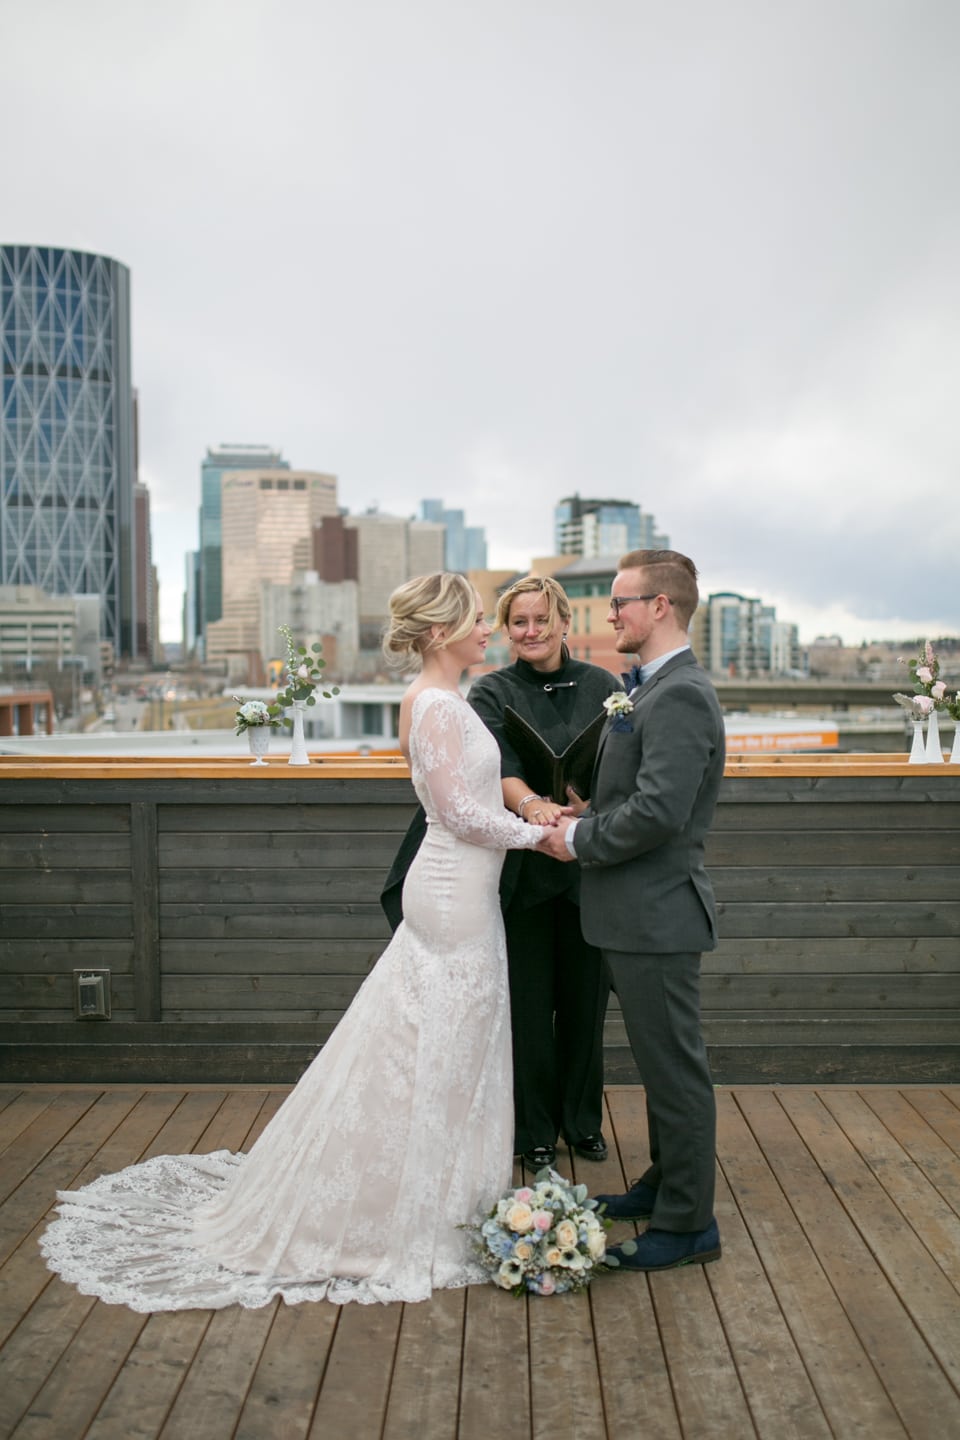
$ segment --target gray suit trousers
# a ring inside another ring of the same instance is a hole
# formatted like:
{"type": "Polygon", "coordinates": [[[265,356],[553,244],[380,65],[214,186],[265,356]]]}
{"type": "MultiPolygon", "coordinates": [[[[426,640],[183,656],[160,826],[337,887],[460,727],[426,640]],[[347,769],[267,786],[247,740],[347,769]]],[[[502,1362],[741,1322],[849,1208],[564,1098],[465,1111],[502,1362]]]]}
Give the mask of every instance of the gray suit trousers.
{"type": "Polygon", "coordinates": [[[699,998],[700,953],[633,953],[603,949],[603,955],[613,988],[618,995],[633,1056],[645,1088],[651,1164],[641,1180],[658,1190],[650,1227],[680,1233],[704,1230],[713,1218],[715,1184],[716,1108],[714,1089],[701,1030],[699,998]]]}

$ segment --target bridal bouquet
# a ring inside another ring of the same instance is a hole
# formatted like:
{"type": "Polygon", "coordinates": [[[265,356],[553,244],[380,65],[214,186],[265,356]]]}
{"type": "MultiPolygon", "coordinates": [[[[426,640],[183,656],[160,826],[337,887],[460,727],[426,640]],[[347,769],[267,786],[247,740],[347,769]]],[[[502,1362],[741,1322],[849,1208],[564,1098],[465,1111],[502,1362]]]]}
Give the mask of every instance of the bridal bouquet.
{"type": "Polygon", "coordinates": [[[480,1263],[489,1271],[492,1282],[518,1296],[529,1293],[551,1296],[587,1287],[596,1268],[602,1264],[606,1248],[606,1224],[596,1212],[596,1201],[589,1199],[585,1185],[574,1185],[549,1169],[538,1173],[533,1185],[507,1191],[485,1218],[474,1225],[466,1227],[480,1263]]]}

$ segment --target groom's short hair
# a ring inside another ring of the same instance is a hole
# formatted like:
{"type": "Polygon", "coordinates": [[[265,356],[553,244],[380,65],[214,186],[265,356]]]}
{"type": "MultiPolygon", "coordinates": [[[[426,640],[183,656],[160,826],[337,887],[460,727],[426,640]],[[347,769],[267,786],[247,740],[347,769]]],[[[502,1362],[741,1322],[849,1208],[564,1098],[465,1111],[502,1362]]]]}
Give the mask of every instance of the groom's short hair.
{"type": "Polygon", "coordinates": [[[699,602],[699,594],[697,580],[698,572],[692,560],[677,551],[648,549],[628,552],[619,561],[619,570],[642,569],[652,590],[670,597],[677,620],[683,628],[687,629],[699,602]]]}

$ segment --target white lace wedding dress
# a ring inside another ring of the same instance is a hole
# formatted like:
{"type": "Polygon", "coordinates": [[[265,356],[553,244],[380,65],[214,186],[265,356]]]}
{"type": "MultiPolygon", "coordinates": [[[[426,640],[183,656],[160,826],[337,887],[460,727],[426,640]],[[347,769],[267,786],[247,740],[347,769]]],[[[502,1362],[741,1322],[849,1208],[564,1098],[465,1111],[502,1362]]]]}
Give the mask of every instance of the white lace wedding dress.
{"type": "Polygon", "coordinates": [[[414,699],[410,745],[413,781],[430,827],[404,885],[404,922],[329,1040],[248,1154],[162,1155],[58,1196],[58,1213],[39,1242],[48,1266],[83,1292],[143,1312],[192,1308],[261,1307],[278,1294],[290,1303],[311,1300],[378,1302],[424,1300],[434,1290],[488,1280],[488,1273],[472,1261],[462,1224],[491,1207],[511,1181],[513,1120],[510,1025],[505,951],[497,891],[504,848],[532,848],[543,832],[502,808],[499,750],[491,735],[459,694],[425,688],[414,699]]]}

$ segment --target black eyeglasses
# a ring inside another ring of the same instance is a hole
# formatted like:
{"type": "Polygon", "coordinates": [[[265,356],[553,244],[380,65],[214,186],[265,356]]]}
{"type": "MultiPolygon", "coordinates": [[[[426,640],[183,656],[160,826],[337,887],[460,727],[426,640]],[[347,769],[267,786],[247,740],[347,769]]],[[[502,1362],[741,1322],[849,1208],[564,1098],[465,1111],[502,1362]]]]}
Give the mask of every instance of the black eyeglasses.
{"type": "MultiPolygon", "coordinates": [[[[656,592],[651,594],[627,596],[615,596],[610,599],[610,609],[613,610],[615,617],[618,617],[623,607],[628,604],[637,601],[650,601],[658,597],[663,592],[656,592]]],[[[669,596],[663,596],[669,603],[673,603],[669,596]]]]}

